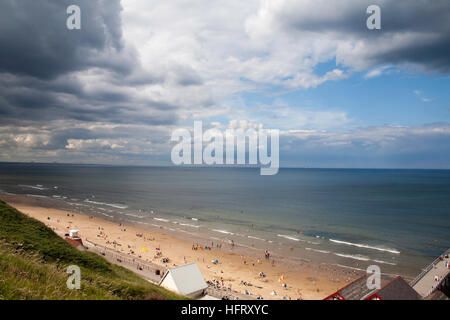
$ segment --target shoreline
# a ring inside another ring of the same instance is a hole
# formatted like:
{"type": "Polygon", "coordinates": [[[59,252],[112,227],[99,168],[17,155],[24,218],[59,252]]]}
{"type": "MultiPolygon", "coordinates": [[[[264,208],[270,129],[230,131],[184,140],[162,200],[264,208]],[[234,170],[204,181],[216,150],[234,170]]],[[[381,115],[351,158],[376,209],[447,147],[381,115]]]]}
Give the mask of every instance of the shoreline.
{"type": "Polygon", "coordinates": [[[213,243],[206,245],[212,248],[206,251],[204,243],[192,237],[185,237],[181,239],[169,234],[163,229],[144,228],[130,223],[117,223],[81,212],[76,212],[54,208],[51,202],[44,198],[27,197],[26,195],[13,195],[1,194],[0,198],[20,211],[44,223],[55,231],[64,232],[69,229],[79,229],[81,237],[129,255],[164,267],[160,257],[169,258],[168,268],[178,265],[194,262],[198,264],[206,280],[223,282],[225,287],[231,286],[233,290],[245,295],[245,290],[251,293],[253,298],[261,295],[264,299],[322,299],[356,278],[361,274],[359,270],[343,270],[334,265],[304,261],[297,261],[287,258],[276,257],[274,265],[271,260],[264,259],[263,254],[250,253],[248,248],[233,247],[225,243],[213,243]],[[160,248],[161,256],[155,257],[156,248],[160,248]],[[259,277],[259,272],[265,272],[266,278],[259,277]],[[251,286],[242,285],[242,281],[253,284],[251,286]],[[211,262],[216,259],[220,260],[217,265],[211,262]],[[195,245],[199,246],[199,250],[192,250],[195,245]],[[282,283],[286,284],[288,288],[282,288],[282,283]],[[274,290],[278,295],[272,295],[274,290]],[[279,279],[284,276],[284,280],[279,279]]]}

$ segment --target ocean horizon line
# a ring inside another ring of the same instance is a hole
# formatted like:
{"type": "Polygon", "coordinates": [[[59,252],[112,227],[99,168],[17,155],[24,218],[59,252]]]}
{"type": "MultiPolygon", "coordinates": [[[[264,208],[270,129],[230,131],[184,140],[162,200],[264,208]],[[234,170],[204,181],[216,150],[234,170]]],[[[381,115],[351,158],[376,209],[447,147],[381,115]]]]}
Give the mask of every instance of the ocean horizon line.
{"type": "MultiPolygon", "coordinates": [[[[96,163],[53,162],[18,162],[0,161],[0,165],[35,165],[58,166],[76,166],[99,167],[144,168],[162,168],[185,169],[259,169],[261,166],[245,165],[192,165],[182,165],[178,166],[172,165],[163,165],[129,164],[118,164],[96,163]]],[[[392,170],[415,171],[449,171],[450,168],[407,168],[385,167],[310,167],[280,166],[281,169],[320,170],[392,170]]]]}

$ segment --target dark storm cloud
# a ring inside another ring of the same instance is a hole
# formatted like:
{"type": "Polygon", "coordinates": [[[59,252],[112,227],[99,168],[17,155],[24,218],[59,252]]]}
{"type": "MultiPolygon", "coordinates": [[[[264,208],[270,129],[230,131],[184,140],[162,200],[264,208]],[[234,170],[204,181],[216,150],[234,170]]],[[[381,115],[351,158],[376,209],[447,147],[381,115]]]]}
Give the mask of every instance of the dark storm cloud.
{"type": "Polygon", "coordinates": [[[73,128],[75,129],[57,130],[53,131],[51,137],[49,141],[46,145],[41,147],[42,149],[53,150],[64,149],[67,144],[69,139],[94,139],[100,136],[98,133],[95,133],[90,130],[83,128],[73,128]]]}
{"type": "Polygon", "coordinates": [[[120,64],[111,62],[107,60],[99,61],[93,58],[93,53],[105,50],[123,50],[120,13],[121,9],[120,0],[101,0],[97,1],[85,0],[2,0],[0,4],[0,63],[0,71],[49,79],[68,72],[83,70],[94,65],[113,68],[118,72],[125,73],[129,71],[130,66],[124,61],[120,64]],[[73,4],[80,6],[82,17],[82,29],[74,31],[66,29],[66,20],[68,16],[66,12],[67,7],[73,4]]]}
{"type": "Polygon", "coordinates": [[[111,123],[160,125],[167,124],[172,124],[178,120],[175,112],[169,112],[176,110],[177,106],[164,102],[151,100],[147,98],[137,98],[125,91],[120,91],[106,88],[89,91],[75,78],[65,77],[60,77],[53,80],[42,80],[27,76],[19,76],[7,75],[0,78],[0,124],[21,124],[33,121],[38,123],[48,121],[63,119],[69,119],[87,122],[107,122],[111,123]]]}
{"type": "Polygon", "coordinates": [[[29,121],[40,122],[64,119],[70,119],[85,122],[101,122],[112,123],[157,125],[172,124],[178,120],[176,114],[168,111],[175,110],[176,106],[167,103],[149,100],[140,100],[123,93],[111,91],[104,91],[89,93],[82,91],[75,95],[73,91],[77,89],[60,87],[63,92],[39,89],[40,85],[29,87],[5,87],[0,83],[0,124],[22,124],[29,121]]]}
{"type": "Polygon", "coordinates": [[[373,52],[365,52],[366,58],[372,65],[379,64],[401,64],[410,63],[419,65],[427,71],[450,72],[450,1],[446,0],[397,0],[393,1],[373,0],[350,1],[346,0],[332,3],[322,1],[305,8],[298,2],[289,2],[279,10],[275,16],[276,23],[287,32],[317,32],[319,37],[325,33],[332,34],[334,38],[344,40],[354,40],[366,42],[366,47],[373,52]],[[374,31],[366,29],[366,20],[369,15],[365,13],[368,6],[373,4],[381,6],[381,30],[374,31]],[[402,40],[395,36],[411,34],[411,38],[402,40]]]}
{"type": "MultiPolygon", "coordinates": [[[[178,120],[172,111],[178,108],[169,103],[136,96],[129,86],[141,86],[158,83],[165,81],[164,75],[154,75],[142,70],[137,52],[133,47],[126,46],[122,38],[121,7],[120,0],[2,0],[0,4],[0,99],[0,124],[23,124],[32,121],[38,124],[47,121],[64,119],[85,122],[95,122],[156,125],[171,124],[178,120]],[[81,30],[68,30],[66,26],[67,6],[77,4],[81,10],[81,30]],[[93,69],[92,77],[82,78],[77,73],[93,69]]],[[[196,79],[187,77],[183,81],[188,85],[196,79]]]]}
{"type": "MultiPolygon", "coordinates": [[[[71,128],[67,129],[55,128],[51,132],[49,141],[44,145],[39,146],[40,149],[45,150],[55,150],[64,149],[69,143],[69,139],[83,140],[96,139],[125,139],[130,140],[137,137],[145,137],[148,132],[144,129],[138,127],[130,128],[123,127],[105,128],[95,128],[91,129],[83,128],[71,128]]],[[[156,135],[153,135],[150,140],[155,143],[163,143],[167,142],[167,137],[160,137],[156,135]]]]}

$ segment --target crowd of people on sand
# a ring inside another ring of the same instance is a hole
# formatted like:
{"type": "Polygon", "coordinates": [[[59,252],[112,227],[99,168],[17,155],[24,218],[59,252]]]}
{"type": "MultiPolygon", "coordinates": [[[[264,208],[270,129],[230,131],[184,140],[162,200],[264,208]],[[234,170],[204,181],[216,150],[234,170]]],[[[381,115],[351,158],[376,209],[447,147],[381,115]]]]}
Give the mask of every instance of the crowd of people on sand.
{"type": "MultiPolygon", "coordinates": [[[[98,227],[99,231],[97,235],[98,238],[102,238],[105,242],[106,246],[110,246],[117,250],[123,245],[115,240],[112,241],[108,240],[108,237],[104,231],[104,228],[98,227]]],[[[166,269],[170,260],[168,257],[164,257],[160,246],[155,248],[155,255],[153,256],[153,260],[161,261],[166,269]]],[[[126,254],[133,256],[140,259],[143,259],[142,255],[138,254],[135,250],[135,246],[132,246],[128,244],[126,250],[127,248],[126,254]]],[[[155,241],[155,237],[145,237],[143,233],[136,233],[136,237],[144,240],[145,241],[155,241]]],[[[137,270],[143,270],[143,266],[137,263],[137,270]]],[[[120,231],[123,232],[127,232],[126,228],[121,228],[120,231]]],[[[124,247],[119,249],[125,254],[124,247]]],[[[104,250],[99,254],[105,255],[104,250]]],[[[147,249],[143,247],[143,251],[147,252],[147,249]]],[[[150,262],[148,258],[144,262],[150,262]]],[[[120,223],[119,226],[122,227],[122,223],[120,223]]],[[[121,262],[121,259],[116,259],[120,262],[121,262]]],[[[116,239],[120,240],[120,236],[116,239]]],[[[133,258],[133,262],[135,262],[135,258],[133,258]]],[[[173,266],[177,266],[175,263],[173,266]]]]}
{"type": "Polygon", "coordinates": [[[234,294],[239,294],[239,292],[235,290],[232,289],[232,284],[230,283],[227,285],[225,285],[223,277],[219,279],[221,280],[215,279],[206,281],[209,287],[214,289],[220,291],[226,292],[226,294],[221,296],[223,300],[230,300],[230,297],[232,297],[235,299],[239,299],[237,297],[233,297],[233,295],[234,294]]]}
{"type": "MultiPolygon", "coordinates": [[[[211,251],[214,246],[214,245],[213,241],[211,246],[207,245],[203,246],[200,246],[198,243],[192,244],[192,250],[194,251],[203,250],[207,250],[211,251]]],[[[222,246],[222,244],[216,243],[216,248],[220,249],[222,246]]]]}
{"type": "MultiPolygon", "coordinates": [[[[228,288],[224,284],[222,279],[221,281],[215,280],[207,281],[209,286],[220,290],[227,291],[231,291],[231,283],[228,288]]],[[[251,291],[249,291],[248,287],[252,287],[260,289],[264,289],[249,282],[241,280],[240,285],[245,287],[243,293],[249,296],[255,296],[251,291]]],[[[282,289],[287,290],[288,288],[287,284],[283,281],[285,276],[281,276],[278,282],[282,282],[281,285],[282,289]]],[[[263,279],[267,277],[265,272],[262,271],[258,273],[258,277],[263,279]]],[[[268,260],[270,259],[270,254],[266,249],[264,253],[264,258],[268,260]]],[[[246,259],[242,262],[246,265],[250,265],[255,266],[255,262],[248,263],[246,259]]],[[[198,250],[199,246],[193,243],[192,250],[198,250]]],[[[272,290],[271,295],[274,296],[278,296],[278,293],[274,290],[272,290]]],[[[283,299],[287,300],[291,300],[291,296],[282,296],[283,299]]],[[[259,294],[255,299],[264,299],[259,294]]],[[[218,264],[218,259],[211,261],[215,264],[218,264]]],[[[271,263],[273,267],[275,262],[275,261],[272,258],[271,263]]],[[[258,264],[261,264],[260,260],[256,260],[258,264]]],[[[243,294],[235,290],[234,293],[238,293],[243,294]]],[[[301,297],[298,298],[301,300],[301,297]]]]}
{"type": "Polygon", "coordinates": [[[249,282],[248,282],[241,280],[240,284],[244,286],[254,286],[249,282]]]}
{"type": "MultiPolygon", "coordinates": [[[[263,288],[246,281],[240,281],[240,285],[245,287],[243,293],[232,289],[232,284],[225,285],[223,278],[219,280],[206,281],[209,286],[218,290],[227,292],[227,295],[223,296],[223,299],[229,299],[235,294],[244,294],[248,296],[254,296],[254,294],[249,291],[249,287],[261,289],[263,288]]],[[[105,241],[106,245],[115,249],[123,252],[127,249],[127,254],[133,256],[143,258],[135,252],[135,247],[127,244],[125,248],[119,241],[121,237],[117,237],[117,240],[111,240],[102,227],[98,227],[97,237],[105,241]]],[[[192,244],[192,251],[205,250],[211,251],[213,248],[222,249],[222,243],[212,242],[210,246],[209,244],[202,246],[197,243],[192,244]]],[[[164,257],[160,246],[155,248],[155,253],[153,260],[159,260],[167,268],[170,261],[169,257],[164,257]]],[[[143,233],[137,233],[135,234],[137,238],[143,239],[145,241],[154,241],[155,237],[145,237],[143,233]]],[[[273,267],[276,261],[272,259],[268,250],[264,250],[264,256],[265,260],[269,260],[273,267]]],[[[264,279],[268,276],[262,271],[258,273],[258,278],[264,279]]],[[[120,223],[120,232],[127,232],[127,229],[120,223]]],[[[144,265],[137,263],[136,268],[139,270],[143,270],[144,265]]],[[[284,282],[281,283],[281,288],[287,290],[287,284],[284,282]]],[[[278,296],[277,291],[273,290],[270,293],[271,296],[278,296]]],[[[219,259],[215,259],[211,261],[214,265],[219,263],[219,259]]],[[[259,300],[264,298],[260,295],[254,297],[259,300]]],[[[284,296],[281,298],[291,300],[291,297],[284,296]]],[[[230,240],[231,247],[234,247],[234,242],[230,240]]],[[[188,263],[185,255],[184,257],[184,263],[188,263]]],[[[448,260],[445,267],[450,268],[448,260]]],[[[245,259],[243,263],[247,265],[247,261],[245,259]]],[[[256,260],[258,264],[261,264],[260,260],[256,260]]],[[[255,262],[251,262],[251,265],[255,266],[255,262]]],[[[104,250],[100,254],[105,255],[104,250]]],[[[70,218],[70,213],[66,215],[70,218]]],[[[121,262],[121,259],[116,259],[120,262],[121,262]]],[[[49,216],[47,220],[51,220],[49,216]]],[[[444,258],[448,259],[448,255],[444,258]]],[[[207,266],[209,270],[211,266],[207,266]]],[[[204,257],[202,262],[205,262],[204,257]]],[[[150,260],[146,259],[147,263],[150,260]]],[[[300,295],[299,300],[302,299],[300,295]]],[[[232,297],[236,299],[238,297],[232,297]]]]}
{"type": "MultiPolygon", "coordinates": [[[[229,300],[231,296],[234,299],[238,299],[237,294],[244,294],[248,296],[253,296],[253,293],[251,292],[246,288],[243,293],[232,288],[232,282],[227,285],[226,285],[224,280],[221,276],[220,281],[219,279],[207,280],[207,283],[209,287],[219,291],[226,292],[226,296],[222,296],[222,299],[229,300]]],[[[255,286],[249,282],[244,281],[240,281],[240,285],[247,287],[255,287],[261,289],[263,288],[255,286]]],[[[255,298],[262,301],[263,297],[259,295],[255,298]]]]}

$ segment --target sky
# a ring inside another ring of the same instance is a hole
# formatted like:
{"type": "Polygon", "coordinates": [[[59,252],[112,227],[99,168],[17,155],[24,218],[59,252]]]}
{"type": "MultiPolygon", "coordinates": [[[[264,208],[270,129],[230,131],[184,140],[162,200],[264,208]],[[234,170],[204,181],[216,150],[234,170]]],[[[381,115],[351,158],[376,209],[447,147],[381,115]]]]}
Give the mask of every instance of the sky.
{"type": "Polygon", "coordinates": [[[450,168],[450,2],[446,0],[246,0],[180,0],[162,1],[140,0],[1,0],[0,5],[0,152],[0,162],[29,162],[94,163],[128,165],[171,165],[170,154],[174,144],[170,139],[173,131],[180,128],[192,129],[194,121],[201,120],[204,126],[219,129],[261,127],[280,130],[280,163],[282,167],[380,168],[450,168]],[[370,30],[366,27],[367,7],[374,4],[381,8],[381,30],[370,30]],[[81,30],[68,30],[66,8],[74,3],[81,8],[81,30]]]}

